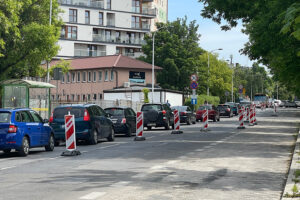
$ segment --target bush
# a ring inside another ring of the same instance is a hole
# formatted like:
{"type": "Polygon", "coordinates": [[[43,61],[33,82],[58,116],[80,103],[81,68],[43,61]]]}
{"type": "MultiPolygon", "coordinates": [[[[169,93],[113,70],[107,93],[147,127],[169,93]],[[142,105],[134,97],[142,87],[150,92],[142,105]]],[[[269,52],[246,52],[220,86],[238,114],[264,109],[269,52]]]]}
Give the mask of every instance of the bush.
{"type": "Polygon", "coordinates": [[[212,104],[216,106],[220,103],[220,98],[217,96],[212,96],[202,95],[198,95],[197,98],[197,105],[192,105],[191,102],[191,98],[186,99],[185,104],[185,105],[190,107],[192,110],[195,106],[195,109],[193,110],[197,110],[199,106],[204,104],[206,101],[208,104],[212,104]]]}

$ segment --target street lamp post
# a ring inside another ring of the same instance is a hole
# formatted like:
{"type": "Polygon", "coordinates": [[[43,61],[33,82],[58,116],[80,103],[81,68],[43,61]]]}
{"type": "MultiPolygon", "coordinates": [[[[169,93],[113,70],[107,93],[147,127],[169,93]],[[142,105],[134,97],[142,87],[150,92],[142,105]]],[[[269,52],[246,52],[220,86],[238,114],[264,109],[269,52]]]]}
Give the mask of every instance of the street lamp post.
{"type": "Polygon", "coordinates": [[[165,28],[168,26],[164,26],[159,28],[153,33],[153,37],[152,52],[152,103],[154,103],[154,76],[155,78],[154,74],[155,72],[154,68],[154,64],[155,48],[155,36],[157,32],[161,29],[165,28]]]}
{"type": "MultiPolygon", "coordinates": [[[[50,4],[49,19],[49,24],[51,27],[52,21],[52,0],[50,0],[50,4]]],[[[50,80],[50,76],[49,72],[50,64],[48,60],[47,61],[47,82],[51,81],[50,80]]]]}
{"type": "Polygon", "coordinates": [[[211,51],[210,51],[206,54],[208,54],[208,79],[207,83],[208,81],[207,86],[207,96],[209,96],[209,76],[210,70],[209,72],[210,67],[209,63],[210,65],[209,60],[209,53],[211,53],[218,50],[224,50],[221,48],[217,48],[219,49],[215,49],[211,51]]]}

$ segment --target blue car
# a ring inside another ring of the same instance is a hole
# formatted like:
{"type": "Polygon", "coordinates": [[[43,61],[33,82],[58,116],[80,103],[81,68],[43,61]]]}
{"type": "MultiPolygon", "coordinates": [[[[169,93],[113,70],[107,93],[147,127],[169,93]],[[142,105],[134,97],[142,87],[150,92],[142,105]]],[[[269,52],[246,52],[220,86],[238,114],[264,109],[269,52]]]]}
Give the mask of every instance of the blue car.
{"type": "Polygon", "coordinates": [[[35,147],[45,147],[45,151],[53,151],[54,147],[54,135],[52,129],[48,124],[48,121],[41,118],[38,113],[33,110],[26,108],[19,108],[15,109],[0,109],[0,150],[4,151],[4,153],[10,153],[13,148],[22,156],[27,156],[29,153],[29,149],[35,147]]]}

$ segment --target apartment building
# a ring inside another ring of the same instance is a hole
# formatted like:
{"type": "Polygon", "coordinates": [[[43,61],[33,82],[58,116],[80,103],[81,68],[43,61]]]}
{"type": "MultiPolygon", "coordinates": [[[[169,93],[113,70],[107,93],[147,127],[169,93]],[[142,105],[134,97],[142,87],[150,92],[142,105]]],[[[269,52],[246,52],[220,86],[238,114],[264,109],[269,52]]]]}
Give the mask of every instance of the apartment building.
{"type": "Polygon", "coordinates": [[[61,48],[57,56],[57,58],[91,57],[121,54],[132,57],[139,57],[142,53],[142,44],[144,44],[144,39],[145,35],[155,30],[155,22],[167,22],[168,4],[168,0],[58,0],[60,7],[63,11],[61,17],[65,24],[62,28],[61,32],[61,36],[58,43],[61,48]]]}

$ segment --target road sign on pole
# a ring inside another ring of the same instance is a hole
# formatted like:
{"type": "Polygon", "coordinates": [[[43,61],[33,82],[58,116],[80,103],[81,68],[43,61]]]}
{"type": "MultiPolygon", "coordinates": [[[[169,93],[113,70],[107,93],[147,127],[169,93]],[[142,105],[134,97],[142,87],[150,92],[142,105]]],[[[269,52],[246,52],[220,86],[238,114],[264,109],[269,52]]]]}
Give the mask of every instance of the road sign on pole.
{"type": "Polygon", "coordinates": [[[198,104],[197,103],[197,98],[192,98],[191,100],[191,104],[194,105],[198,104]]]}
{"type": "Polygon", "coordinates": [[[192,82],[196,82],[197,80],[197,75],[196,74],[192,74],[190,78],[192,82]]]}
{"type": "Polygon", "coordinates": [[[193,89],[197,89],[198,85],[196,82],[192,82],[190,85],[190,88],[193,89]]]}

